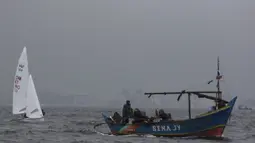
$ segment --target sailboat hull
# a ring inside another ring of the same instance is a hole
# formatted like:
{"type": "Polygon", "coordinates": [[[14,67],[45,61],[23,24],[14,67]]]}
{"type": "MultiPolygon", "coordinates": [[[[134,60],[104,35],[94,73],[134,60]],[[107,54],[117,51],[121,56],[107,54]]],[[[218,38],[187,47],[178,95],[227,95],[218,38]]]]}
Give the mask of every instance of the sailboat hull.
{"type": "Polygon", "coordinates": [[[163,122],[144,123],[134,124],[127,124],[125,125],[121,124],[117,124],[110,122],[109,117],[107,117],[104,113],[103,116],[110,129],[112,134],[117,135],[130,135],[128,134],[144,135],[148,134],[156,136],[177,137],[185,137],[189,136],[204,137],[222,137],[223,132],[231,114],[234,105],[236,101],[237,97],[235,97],[224,107],[220,109],[210,113],[206,113],[197,117],[193,119],[182,120],[178,120],[163,122]]]}
{"type": "Polygon", "coordinates": [[[44,121],[44,117],[40,118],[23,118],[22,121],[27,122],[43,122],[44,121]]]}

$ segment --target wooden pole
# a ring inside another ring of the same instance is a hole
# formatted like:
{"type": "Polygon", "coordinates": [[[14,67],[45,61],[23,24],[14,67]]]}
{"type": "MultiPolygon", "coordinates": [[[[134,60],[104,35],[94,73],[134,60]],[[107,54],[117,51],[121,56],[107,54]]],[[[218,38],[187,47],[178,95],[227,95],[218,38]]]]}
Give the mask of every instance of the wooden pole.
{"type": "MultiPolygon", "coordinates": [[[[219,55],[217,58],[217,78],[216,76],[217,82],[217,91],[220,91],[220,81],[221,77],[219,77],[223,75],[220,74],[220,66],[219,55]]],[[[220,93],[216,93],[216,98],[221,99],[223,98],[221,96],[223,95],[220,93]]],[[[219,107],[219,103],[220,102],[216,101],[216,106],[217,110],[219,107]]]]}
{"type": "Polygon", "coordinates": [[[191,98],[190,100],[191,93],[189,93],[188,96],[188,104],[189,108],[188,106],[189,110],[189,119],[191,119],[191,98]]]}

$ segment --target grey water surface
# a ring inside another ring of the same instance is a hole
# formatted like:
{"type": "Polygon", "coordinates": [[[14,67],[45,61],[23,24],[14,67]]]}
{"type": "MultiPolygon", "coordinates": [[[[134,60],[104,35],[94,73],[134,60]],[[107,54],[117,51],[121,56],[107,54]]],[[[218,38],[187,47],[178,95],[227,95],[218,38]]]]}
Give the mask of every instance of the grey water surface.
{"type": "MultiPolygon", "coordinates": [[[[94,130],[93,126],[99,123],[103,122],[101,115],[102,112],[107,112],[105,113],[111,114],[115,111],[121,111],[114,109],[106,108],[72,107],[52,107],[44,108],[46,112],[45,121],[36,123],[27,123],[15,121],[18,117],[11,115],[11,107],[1,107],[0,134],[0,142],[6,143],[8,142],[13,143],[11,142],[35,143],[39,142],[44,143],[52,143],[56,142],[67,143],[107,143],[105,142],[114,143],[130,143],[134,142],[139,143],[162,143],[167,142],[176,143],[174,142],[183,143],[188,142],[195,143],[200,142],[204,143],[215,142],[251,143],[255,142],[255,131],[254,127],[255,119],[254,120],[255,112],[253,111],[246,111],[234,110],[230,121],[224,132],[224,138],[220,140],[199,139],[193,138],[166,138],[160,137],[160,138],[149,136],[142,137],[136,136],[113,136],[105,134],[101,134],[97,132],[108,133],[109,131],[106,125],[97,128],[97,131],[94,130]]],[[[173,118],[180,118],[186,116],[186,110],[176,110],[168,109],[172,114],[173,118]]],[[[193,114],[199,113],[199,111],[194,110],[193,114]]]]}

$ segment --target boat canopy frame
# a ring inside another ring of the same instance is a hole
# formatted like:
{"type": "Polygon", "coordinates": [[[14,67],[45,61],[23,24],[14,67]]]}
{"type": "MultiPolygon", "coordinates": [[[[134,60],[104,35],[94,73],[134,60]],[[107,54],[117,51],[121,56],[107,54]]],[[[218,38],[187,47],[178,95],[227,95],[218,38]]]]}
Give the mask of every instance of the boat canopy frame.
{"type": "Polygon", "coordinates": [[[205,98],[211,100],[212,100],[218,103],[219,102],[223,102],[224,104],[229,103],[229,102],[220,98],[215,97],[207,95],[204,94],[213,94],[213,93],[217,95],[217,94],[221,94],[223,92],[219,91],[188,91],[184,90],[180,92],[152,92],[144,93],[146,96],[147,94],[149,99],[151,96],[158,95],[179,95],[177,99],[178,102],[183,94],[189,95],[188,96],[188,104],[189,110],[188,108],[189,112],[189,119],[191,119],[191,101],[190,96],[193,94],[197,96],[199,98],[205,98]]]}
{"type": "Polygon", "coordinates": [[[214,94],[212,93],[218,94],[222,94],[222,92],[220,91],[188,91],[184,90],[180,92],[151,92],[145,93],[143,94],[148,95],[148,99],[149,98],[154,95],[174,95],[179,94],[178,99],[177,97],[177,101],[179,101],[182,95],[185,94],[190,95],[192,94],[197,95],[198,98],[205,98],[210,100],[214,100],[216,102],[222,102],[227,103],[229,102],[220,98],[215,97],[207,95],[204,94],[214,94]]]}

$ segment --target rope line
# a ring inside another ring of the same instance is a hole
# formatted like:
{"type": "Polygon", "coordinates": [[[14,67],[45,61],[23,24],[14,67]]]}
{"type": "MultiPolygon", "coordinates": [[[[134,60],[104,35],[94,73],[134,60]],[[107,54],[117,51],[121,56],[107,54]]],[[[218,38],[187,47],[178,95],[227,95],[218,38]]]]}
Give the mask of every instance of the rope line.
{"type": "Polygon", "coordinates": [[[106,123],[100,123],[95,125],[93,126],[95,127],[93,127],[95,131],[96,132],[103,135],[113,135],[110,133],[104,133],[96,129],[99,127],[105,124],[108,124],[106,123]]]}

